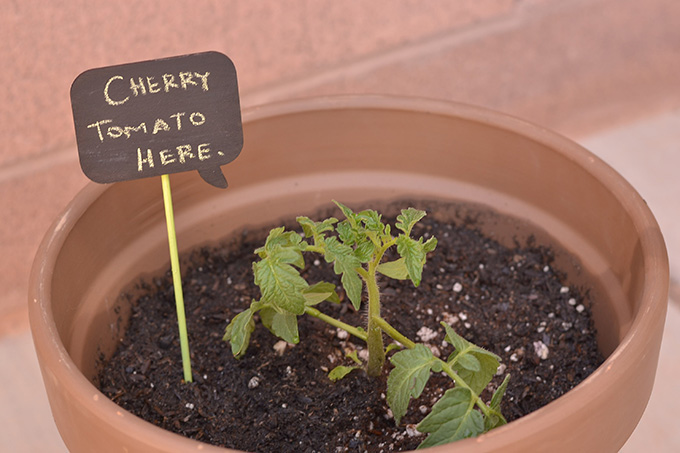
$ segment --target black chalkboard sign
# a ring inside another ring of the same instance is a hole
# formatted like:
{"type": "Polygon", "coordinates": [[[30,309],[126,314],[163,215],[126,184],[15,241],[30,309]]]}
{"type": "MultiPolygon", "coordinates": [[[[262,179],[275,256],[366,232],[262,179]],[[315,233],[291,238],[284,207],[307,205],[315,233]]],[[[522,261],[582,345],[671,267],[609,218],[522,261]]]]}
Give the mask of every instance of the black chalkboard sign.
{"type": "Polygon", "coordinates": [[[235,67],[228,57],[218,52],[207,52],[195,54],[88,70],[77,77],[70,89],[77,143],[82,170],[88,178],[99,183],[109,183],[193,170],[197,170],[203,179],[215,186],[224,188],[228,185],[219,167],[236,159],[242,149],[243,139],[238,91],[235,67]]]}

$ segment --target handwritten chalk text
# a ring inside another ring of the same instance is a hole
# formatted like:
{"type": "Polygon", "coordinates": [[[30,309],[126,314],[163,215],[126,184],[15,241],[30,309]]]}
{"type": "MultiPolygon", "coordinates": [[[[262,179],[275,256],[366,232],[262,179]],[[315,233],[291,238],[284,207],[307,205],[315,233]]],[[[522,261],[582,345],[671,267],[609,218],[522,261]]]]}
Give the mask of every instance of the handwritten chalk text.
{"type": "Polygon", "coordinates": [[[104,87],[103,93],[105,101],[110,105],[117,106],[124,104],[132,97],[144,96],[148,94],[169,93],[173,90],[180,89],[185,91],[194,87],[199,88],[203,91],[209,91],[208,79],[210,72],[201,73],[188,71],[190,72],[179,72],[177,76],[174,74],[164,74],[160,76],[131,77],[128,83],[123,76],[115,75],[109,78],[104,87]],[[124,93],[116,96],[112,96],[112,87],[117,88],[120,94],[120,84],[126,84],[128,87],[123,89],[124,93]]]}
{"type": "MultiPolygon", "coordinates": [[[[208,160],[214,156],[210,148],[210,143],[204,143],[198,145],[195,149],[189,144],[183,144],[171,149],[164,149],[155,153],[149,148],[142,150],[142,148],[137,148],[137,168],[138,172],[143,172],[145,168],[154,168],[158,164],[165,166],[171,164],[185,164],[190,161],[197,159],[200,161],[208,160]]],[[[218,151],[215,153],[220,156],[224,156],[224,152],[218,151]]]]}
{"type": "MultiPolygon", "coordinates": [[[[147,134],[149,130],[146,122],[142,122],[138,125],[109,125],[114,121],[111,119],[103,119],[87,125],[87,129],[96,129],[100,142],[104,142],[106,137],[113,139],[124,137],[128,139],[132,137],[134,133],[140,133],[147,134]]],[[[169,132],[175,129],[180,132],[183,126],[187,124],[186,120],[186,112],[178,112],[169,116],[167,121],[162,118],[157,118],[154,122],[151,134],[155,135],[161,132],[169,132]]],[[[200,112],[194,112],[188,115],[188,122],[193,126],[200,126],[206,123],[206,116],[200,112]]]]}

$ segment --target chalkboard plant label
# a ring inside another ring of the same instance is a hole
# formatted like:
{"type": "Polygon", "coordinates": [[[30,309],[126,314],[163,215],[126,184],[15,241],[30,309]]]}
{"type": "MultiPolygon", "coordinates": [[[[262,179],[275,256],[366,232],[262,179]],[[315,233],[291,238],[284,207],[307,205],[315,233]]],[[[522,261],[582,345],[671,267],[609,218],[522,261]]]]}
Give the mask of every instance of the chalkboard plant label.
{"type": "Polygon", "coordinates": [[[184,376],[186,382],[193,381],[180,270],[169,174],[194,170],[208,183],[219,188],[227,188],[227,182],[219,166],[230,162],[238,156],[243,146],[243,139],[237,81],[235,67],[228,57],[218,52],[201,53],[87,70],[78,76],[71,86],[71,97],[76,137],[81,167],[86,176],[97,183],[110,183],[155,176],[161,177],[184,376]]]}
{"type": "Polygon", "coordinates": [[[109,183],[181,172],[197,170],[204,180],[217,187],[226,188],[227,182],[219,167],[232,161],[239,155],[243,145],[243,139],[237,81],[235,67],[228,57],[218,52],[206,52],[195,54],[93,69],[84,72],[77,77],[71,86],[71,97],[77,144],[82,170],[88,178],[99,183],[109,183]]]}

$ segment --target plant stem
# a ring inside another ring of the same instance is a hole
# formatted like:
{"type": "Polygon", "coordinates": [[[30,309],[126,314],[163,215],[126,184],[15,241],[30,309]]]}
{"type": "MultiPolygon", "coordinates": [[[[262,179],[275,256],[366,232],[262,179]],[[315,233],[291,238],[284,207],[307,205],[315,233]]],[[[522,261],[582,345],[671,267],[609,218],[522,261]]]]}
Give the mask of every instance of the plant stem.
{"type": "Polygon", "coordinates": [[[181,352],[183,367],[184,382],[192,382],[192,377],[190,355],[187,330],[182,286],[175,227],[170,183],[169,176],[166,174],[161,176],[165,212],[170,253],[171,266],[173,281],[178,322],[181,352]]]}
{"type": "Polygon", "coordinates": [[[319,311],[319,310],[312,307],[305,307],[305,313],[317,318],[335,327],[342,329],[346,331],[350,334],[364,341],[367,341],[367,337],[366,333],[360,330],[355,327],[338,320],[319,311]]]}
{"type": "Polygon", "coordinates": [[[368,311],[367,344],[369,355],[367,370],[367,375],[376,377],[380,375],[385,361],[385,352],[382,334],[382,330],[379,324],[376,320],[380,318],[380,294],[376,279],[376,270],[379,259],[370,263],[366,278],[365,278],[368,294],[368,311]]]}
{"type": "Polygon", "coordinates": [[[387,335],[407,348],[412,349],[417,345],[412,341],[399,332],[397,329],[390,325],[387,321],[380,317],[377,317],[374,321],[387,335]]]}

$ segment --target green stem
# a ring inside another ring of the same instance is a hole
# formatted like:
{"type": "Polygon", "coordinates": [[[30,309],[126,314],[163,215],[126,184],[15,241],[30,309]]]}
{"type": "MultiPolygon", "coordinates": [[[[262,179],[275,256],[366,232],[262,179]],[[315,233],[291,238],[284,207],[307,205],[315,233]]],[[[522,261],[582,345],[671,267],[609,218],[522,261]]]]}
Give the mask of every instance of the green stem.
{"type": "Polygon", "coordinates": [[[380,294],[376,279],[376,271],[378,260],[374,260],[369,266],[367,277],[365,280],[368,294],[368,309],[367,344],[369,355],[367,370],[368,376],[380,376],[385,360],[385,351],[382,334],[382,329],[376,320],[380,318],[380,294]]]}
{"type": "Polygon", "coordinates": [[[400,333],[397,329],[390,325],[387,321],[380,317],[377,317],[374,321],[385,333],[393,339],[409,349],[413,349],[416,345],[415,343],[400,333]]]}
{"type": "Polygon", "coordinates": [[[192,377],[190,355],[187,330],[183,295],[177,243],[175,227],[170,182],[168,174],[161,176],[165,212],[170,253],[171,266],[173,281],[178,322],[181,352],[183,367],[184,382],[192,382],[192,377]]]}
{"type": "Polygon", "coordinates": [[[364,341],[367,341],[367,337],[366,333],[360,330],[355,327],[338,320],[319,311],[319,310],[312,307],[305,307],[305,313],[317,318],[337,328],[342,329],[346,331],[350,334],[364,341]]]}

